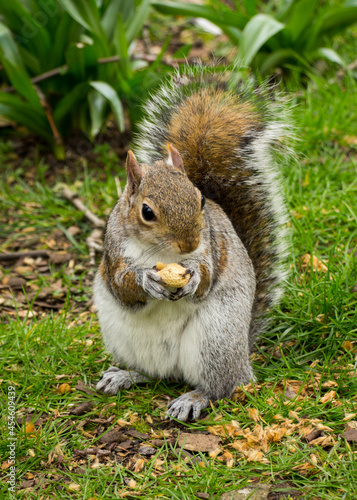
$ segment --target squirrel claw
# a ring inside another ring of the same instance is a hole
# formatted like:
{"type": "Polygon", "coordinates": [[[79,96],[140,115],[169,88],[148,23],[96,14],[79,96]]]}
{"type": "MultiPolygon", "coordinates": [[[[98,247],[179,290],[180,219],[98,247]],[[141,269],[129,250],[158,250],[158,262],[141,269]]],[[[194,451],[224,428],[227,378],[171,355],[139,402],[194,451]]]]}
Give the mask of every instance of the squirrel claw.
{"type": "Polygon", "coordinates": [[[192,420],[197,420],[201,414],[201,410],[209,406],[210,400],[205,396],[201,394],[197,391],[194,391],[184,394],[170,403],[166,416],[166,418],[174,418],[181,421],[186,421],[190,418],[192,420]]]}

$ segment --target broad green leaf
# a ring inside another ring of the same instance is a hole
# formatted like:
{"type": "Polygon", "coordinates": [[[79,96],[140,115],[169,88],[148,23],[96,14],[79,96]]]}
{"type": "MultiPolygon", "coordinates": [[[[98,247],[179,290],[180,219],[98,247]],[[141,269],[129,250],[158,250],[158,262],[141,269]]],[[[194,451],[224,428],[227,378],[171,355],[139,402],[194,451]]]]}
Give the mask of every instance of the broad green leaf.
{"type": "Polygon", "coordinates": [[[292,8],[288,19],[286,23],[286,29],[287,33],[291,38],[293,42],[297,41],[300,35],[302,34],[306,36],[309,32],[309,26],[313,25],[316,15],[315,10],[320,0],[301,0],[294,3],[292,8]]]}
{"type": "Polygon", "coordinates": [[[177,16],[201,17],[211,21],[223,29],[223,26],[233,27],[243,29],[249,19],[249,17],[230,10],[216,9],[212,8],[209,6],[199,5],[176,1],[166,1],[168,2],[153,1],[151,5],[157,10],[162,13],[177,16]]]}
{"type": "Polygon", "coordinates": [[[68,71],[76,77],[77,81],[80,81],[85,79],[87,72],[88,67],[95,67],[97,64],[98,55],[96,50],[94,46],[81,42],[79,43],[74,43],[69,46],[66,52],[66,62],[68,67],[68,71]]]}
{"type": "Polygon", "coordinates": [[[83,27],[74,20],[67,12],[63,12],[60,19],[57,27],[54,33],[54,40],[51,53],[51,60],[53,67],[57,67],[62,65],[65,61],[65,57],[66,51],[70,44],[79,41],[80,34],[83,30],[83,27]]]}
{"type": "Polygon", "coordinates": [[[80,24],[85,28],[99,37],[103,37],[104,33],[100,23],[100,14],[97,6],[94,0],[59,0],[60,3],[65,10],[80,24]]]}
{"type": "Polygon", "coordinates": [[[101,24],[103,29],[109,41],[112,41],[116,30],[117,20],[117,16],[121,13],[120,9],[122,5],[122,0],[111,0],[107,7],[103,16],[102,15],[101,24]]]}
{"type": "Polygon", "coordinates": [[[87,94],[88,86],[87,82],[83,82],[73,87],[71,91],[64,95],[57,104],[54,110],[53,115],[54,120],[58,124],[63,121],[66,116],[72,112],[74,107],[79,106],[85,98],[87,94]]]}
{"type": "Polygon", "coordinates": [[[130,61],[128,44],[126,36],[124,24],[120,14],[117,14],[117,22],[115,30],[114,39],[114,45],[117,52],[120,57],[119,66],[122,74],[126,80],[130,79],[132,75],[130,65],[130,61]]]}
{"type": "Polygon", "coordinates": [[[150,6],[151,0],[143,0],[139,7],[136,10],[133,15],[129,20],[126,26],[126,35],[127,43],[129,44],[139,35],[142,28],[144,24],[148,17],[150,10],[150,6]]]}
{"type": "Polygon", "coordinates": [[[5,21],[7,27],[15,33],[19,43],[24,47],[33,52],[39,57],[44,66],[47,64],[47,56],[51,47],[51,40],[49,34],[46,30],[46,26],[49,22],[49,15],[42,11],[38,5],[31,13],[26,9],[19,0],[1,0],[1,14],[5,21]]]}
{"type": "Polygon", "coordinates": [[[252,16],[253,16],[257,13],[256,4],[256,0],[245,0],[245,8],[247,15],[252,16]]]}
{"type": "Polygon", "coordinates": [[[122,104],[116,91],[109,84],[105,82],[96,81],[92,81],[88,84],[107,99],[115,116],[117,122],[119,127],[120,131],[124,131],[124,117],[122,104]]]}
{"type": "Polygon", "coordinates": [[[319,48],[318,50],[318,54],[322,57],[327,59],[330,61],[340,65],[341,66],[345,67],[346,65],[341,58],[337,53],[337,52],[332,49],[328,48],[319,48]]]}
{"type": "Polygon", "coordinates": [[[240,44],[240,54],[239,54],[242,64],[249,65],[261,47],[273,36],[284,28],[284,25],[273,18],[264,14],[256,14],[247,24],[242,32],[240,44]]]}
{"type": "Polygon", "coordinates": [[[107,104],[107,100],[99,93],[94,89],[88,92],[88,99],[90,115],[91,120],[90,137],[94,139],[101,129],[103,125],[104,121],[104,111],[107,104]]]}
{"type": "Polygon", "coordinates": [[[0,60],[4,67],[7,76],[18,93],[35,106],[41,107],[39,98],[33,86],[21,59],[19,52],[10,32],[4,24],[0,23],[0,60]]]}
{"type": "Polygon", "coordinates": [[[275,51],[270,54],[261,57],[257,63],[259,66],[259,71],[264,75],[271,71],[276,67],[281,65],[285,62],[291,60],[295,60],[300,62],[302,66],[306,66],[307,62],[304,58],[295,51],[289,48],[285,49],[280,49],[275,51]]]}
{"type": "Polygon", "coordinates": [[[51,142],[53,138],[47,118],[43,108],[37,108],[26,103],[18,96],[2,92],[0,92],[0,115],[21,125],[23,125],[33,132],[45,138],[47,141],[51,142]]]}
{"type": "Polygon", "coordinates": [[[329,33],[336,33],[357,22],[357,3],[353,4],[350,4],[347,6],[336,7],[330,10],[322,17],[321,26],[319,31],[321,35],[329,33]]]}

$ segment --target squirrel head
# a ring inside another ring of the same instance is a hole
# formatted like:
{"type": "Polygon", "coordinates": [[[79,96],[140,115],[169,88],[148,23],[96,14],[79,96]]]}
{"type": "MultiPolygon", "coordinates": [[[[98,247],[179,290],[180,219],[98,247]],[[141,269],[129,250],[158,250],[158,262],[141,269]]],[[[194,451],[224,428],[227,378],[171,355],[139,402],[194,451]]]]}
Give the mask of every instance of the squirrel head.
{"type": "Polygon", "coordinates": [[[127,183],[123,195],[123,201],[125,208],[125,222],[131,233],[142,243],[150,245],[158,245],[165,244],[179,254],[187,254],[193,252],[200,245],[204,223],[204,210],[205,200],[201,193],[188,178],[183,165],[183,161],[178,151],[173,146],[168,145],[169,156],[167,161],[158,161],[151,165],[139,165],[132,151],[128,152],[126,163],[127,177],[127,183]]]}

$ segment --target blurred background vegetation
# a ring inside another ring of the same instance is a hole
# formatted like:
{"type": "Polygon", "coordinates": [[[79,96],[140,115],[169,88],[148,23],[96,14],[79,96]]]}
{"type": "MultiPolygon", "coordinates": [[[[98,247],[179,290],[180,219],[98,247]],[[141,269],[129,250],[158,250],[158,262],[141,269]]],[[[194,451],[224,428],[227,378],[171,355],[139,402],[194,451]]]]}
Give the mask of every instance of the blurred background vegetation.
{"type": "MultiPolygon", "coordinates": [[[[134,130],[140,115],[140,104],[165,76],[184,63],[195,64],[198,59],[208,64],[214,60],[218,70],[241,64],[243,76],[256,79],[269,78],[284,85],[293,80],[295,87],[304,86],[307,80],[321,77],[332,68],[353,74],[355,70],[353,44],[349,61],[339,53],[340,34],[357,21],[357,0],[273,0],[267,1],[245,0],[196,0],[191,2],[143,0],[2,0],[0,14],[0,123],[3,128],[15,127],[19,133],[29,131],[45,140],[54,152],[57,159],[65,159],[68,140],[77,130],[91,142],[111,125],[121,132],[134,130]]],[[[355,41],[357,35],[354,31],[348,35],[355,41]]]]}

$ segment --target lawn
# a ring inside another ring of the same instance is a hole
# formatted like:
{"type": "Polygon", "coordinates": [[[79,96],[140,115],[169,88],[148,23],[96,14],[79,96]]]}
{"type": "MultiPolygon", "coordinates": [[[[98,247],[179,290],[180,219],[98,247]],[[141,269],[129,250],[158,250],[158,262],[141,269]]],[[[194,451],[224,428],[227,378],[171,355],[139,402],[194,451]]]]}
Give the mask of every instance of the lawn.
{"type": "Polygon", "coordinates": [[[33,499],[88,499],[141,498],[188,499],[239,498],[229,492],[252,486],[256,498],[357,499],[357,190],[356,81],[346,74],[325,80],[311,80],[305,88],[291,86],[292,112],[298,134],[296,160],[280,162],[290,215],[291,252],[290,259],[291,272],[281,306],[274,313],[272,326],[259,341],[253,359],[258,383],[237,389],[232,398],[212,405],[197,422],[184,424],[164,419],[168,401],[189,389],[182,384],[159,380],[121,392],[117,397],[100,395],[93,390],[100,374],[111,362],[102,345],[99,328],[91,300],[91,286],[94,270],[90,265],[86,240],[94,226],[60,193],[65,182],[93,212],[104,220],[117,198],[116,175],[124,186],[123,159],[118,148],[102,142],[88,155],[72,152],[67,163],[56,162],[41,146],[17,135],[0,139],[1,207],[0,252],[44,250],[49,256],[25,257],[18,260],[0,262],[1,354],[1,493],[9,496],[9,443],[15,443],[17,497],[33,499]],[[11,441],[10,427],[11,407],[8,387],[14,387],[16,412],[15,441],[11,441]]]}

